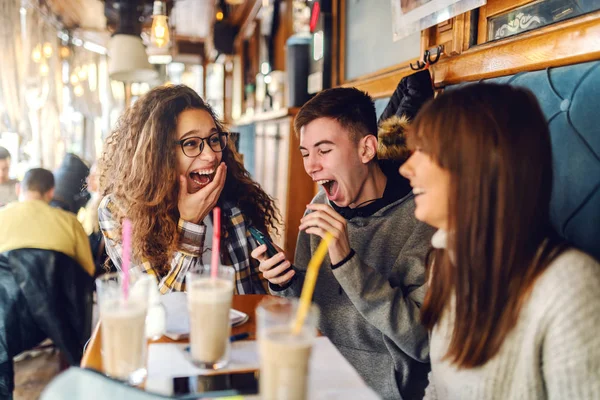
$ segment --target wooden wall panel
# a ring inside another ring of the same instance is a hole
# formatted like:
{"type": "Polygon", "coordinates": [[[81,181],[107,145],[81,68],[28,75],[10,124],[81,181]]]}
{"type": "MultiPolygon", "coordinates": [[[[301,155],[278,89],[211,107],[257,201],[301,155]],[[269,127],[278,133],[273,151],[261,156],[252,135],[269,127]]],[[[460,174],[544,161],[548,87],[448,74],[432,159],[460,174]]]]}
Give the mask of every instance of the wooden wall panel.
{"type": "Polygon", "coordinates": [[[332,53],[332,60],[331,67],[332,65],[331,84],[333,87],[337,86],[341,83],[340,68],[340,18],[339,14],[340,10],[340,2],[343,2],[343,0],[332,0],[332,19],[333,23],[332,32],[333,36],[331,41],[332,53]]]}
{"type": "Polygon", "coordinates": [[[389,97],[394,91],[399,81],[404,77],[414,73],[407,64],[400,68],[381,75],[372,77],[373,78],[349,82],[341,86],[351,87],[355,87],[368,93],[371,97],[376,98],[389,97]]]}
{"type": "Polygon", "coordinates": [[[525,4],[532,2],[536,0],[494,0],[488,2],[485,6],[481,7],[481,9],[485,8],[487,17],[492,17],[505,12],[521,6],[525,4]]]}
{"type": "Polygon", "coordinates": [[[287,120],[289,125],[288,166],[288,184],[286,213],[287,217],[286,224],[285,241],[287,256],[294,258],[295,250],[298,233],[298,228],[300,221],[306,210],[306,205],[310,203],[315,194],[315,184],[304,169],[303,161],[299,147],[300,143],[298,138],[293,129],[293,123],[294,115],[287,120]]]}
{"type": "Polygon", "coordinates": [[[286,51],[285,46],[288,39],[293,33],[293,5],[291,0],[281,0],[280,11],[279,26],[275,37],[274,52],[274,64],[272,67],[273,70],[277,70],[286,71],[286,51]]]}
{"type": "Polygon", "coordinates": [[[338,84],[344,83],[346,74],[345,61],[346,56],[345,54],[346,40],[345,42],[346,16],[346,0],[340,0],[338,10],[338,17],[337,21],[339,21],[338,28],[338,59],[337,80],[338,84]]]}
{"type": "MultiPolygon", "coordinates": [[[[232,123],[232,115],[233,93],[233,69],[228,71],[228,67],[224,66],[223,94],[223,109],[224,113],[223,118],[226,124],[232,123]]],[[[229,60],[225,63],[229,62],[232,63],[232,60],[229,60]]]]}

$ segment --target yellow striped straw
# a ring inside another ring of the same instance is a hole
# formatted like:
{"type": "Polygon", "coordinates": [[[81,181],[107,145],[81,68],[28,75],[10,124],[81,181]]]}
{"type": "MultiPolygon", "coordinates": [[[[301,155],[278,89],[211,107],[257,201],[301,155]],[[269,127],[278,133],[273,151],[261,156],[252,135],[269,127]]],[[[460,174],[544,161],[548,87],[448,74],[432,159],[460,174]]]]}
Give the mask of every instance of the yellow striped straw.
{"type": "Polygon", "coordinates": [[[320,243],[310,261],[307,270],[300,298],[299,305],[293,327],[293,334],[297,335],[300,333],[305,320],[310,308],[312,298],[318,275],[318,272],[327,252],[328,246],[333,237],[330,233],[327,233],[320,243]]]}

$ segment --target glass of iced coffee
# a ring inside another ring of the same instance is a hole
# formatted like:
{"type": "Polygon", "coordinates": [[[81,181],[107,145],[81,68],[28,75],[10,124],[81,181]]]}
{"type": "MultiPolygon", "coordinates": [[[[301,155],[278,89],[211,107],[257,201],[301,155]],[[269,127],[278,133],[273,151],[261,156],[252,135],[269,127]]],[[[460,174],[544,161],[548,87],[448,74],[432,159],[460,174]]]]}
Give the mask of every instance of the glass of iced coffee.
{"type": "Polygon", "coordinates": [[[109,376],[127,382],[132,385],[140,385],[146,377],[146,349],[147,345],[145,333],[149,287],[153,278],[144,274],[131,274],[126,295],[123,287],[123,273],[112,273],[103,275],[96,280],[97,293],[101,326],[101,347],[103,370],[109,376]]]}
{"type": "Polygon", "coordinates": [[[187,273],[186,282],[187,298],[190,323],[191,358],[198,367],[209,369],[219,369],[227,365],[229,358],[231,325],[229,316],[233,297],[235,271],[233,267],[225,266],[218,266],[216,277],[211,276],[211,265],[205,265],[193,272],[187,273]]]}
{"type": "Polygon", "coordinates": [[[292,331],[299,303],[298,299],[269,298],[260,303],[256,310],[257,326],[257,335],[259,348],[260,368],[260,392],[262,400],[303,400],[307,398],[307,380],[310,356],[313,343],[316,336],[319,313],[316,305],[312,305],[301,329],[297,334],[292,331]]]}

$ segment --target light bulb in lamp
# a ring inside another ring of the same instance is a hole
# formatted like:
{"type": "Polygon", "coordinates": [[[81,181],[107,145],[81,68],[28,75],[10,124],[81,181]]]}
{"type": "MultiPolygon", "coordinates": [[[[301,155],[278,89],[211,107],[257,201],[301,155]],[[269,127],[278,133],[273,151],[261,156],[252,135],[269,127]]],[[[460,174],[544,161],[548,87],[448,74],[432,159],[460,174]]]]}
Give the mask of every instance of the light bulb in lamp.
{"type": "Polygon", "coordinates": [[[43,46],[42,50],[44,55],[46,58],[50,58],[52,55],[53,51],[52,46],[50,43],[46,42],[43,46]]]}
{"type": "Polygon", "coordinates": [[[169,45],[170,38],[168,22],[168,18],[166,14],[166,10],[162,1],[155,1],[154,4],[153,16],[153,20],[151,30],[151,42],[154,46],[159,47],[164,47],[169,45]]]}
{"type": "Polygon", "coordinates": [[[40,46],[38,43],[32,52],[32,59],[35,63],[39,63],[41,61],[42,55],[42,51],[41,44],[40,46]]]}
{"type": "Polygon", "coordinates": [[[73,90],[75,95],[75,96],[80,97],[84,94],[84,90],[82,86],[79,84],[75,86],[73,90]]]}
{"type": "Polygon", "coordinates": [[[79,79],[79,81],[83,81],[84,80],[87,78],[87,67],[88,66],[84,65],[78,68],[77,75],[79,79]]]}
{"type": "Polygon", "coordinates": [[[44,77],[48,76],[49,71],[49,67],[47,63],[45,61],[41,63],[39,68],[39,72],[42,77],[44,77]]]}
{"type": "Polygon", "coordinates": [[[69,47],[65,46],[61,46],[59,52],[61,58],[64,59],[68,58],[70,55],[70,51],[69,47]]]}

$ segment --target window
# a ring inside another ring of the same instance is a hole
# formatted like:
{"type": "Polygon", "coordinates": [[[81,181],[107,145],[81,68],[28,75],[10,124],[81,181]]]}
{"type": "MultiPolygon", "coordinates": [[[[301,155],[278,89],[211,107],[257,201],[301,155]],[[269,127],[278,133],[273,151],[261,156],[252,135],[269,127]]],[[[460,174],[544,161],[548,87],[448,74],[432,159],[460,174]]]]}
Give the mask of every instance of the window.
{"type": "Polygon", "coordinates": [[[556,22],[575,17],[600,9],[600,0],[538,0],[501,14],[489,18],[488,23],[488,27],[487,40],[490,41],[504,38],[551,24],[556,22]]]}

